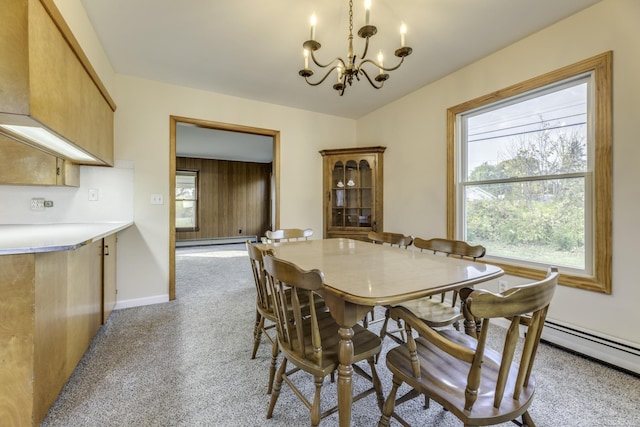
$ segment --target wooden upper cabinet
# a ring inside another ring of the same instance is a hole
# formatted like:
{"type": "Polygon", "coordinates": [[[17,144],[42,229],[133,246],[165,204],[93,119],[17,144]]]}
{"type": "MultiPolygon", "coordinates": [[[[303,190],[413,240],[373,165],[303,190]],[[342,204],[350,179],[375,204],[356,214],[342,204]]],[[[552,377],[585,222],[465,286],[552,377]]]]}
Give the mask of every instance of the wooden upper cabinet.
{"type": "Polygon", "coordinates": [[[0,184],[15,185],[69,186],[79,187],[79,166],[70,162],[0,135],[0,184]]]}
{"type": "Polygon", "coordinates": [[[323,184],[324,238],[343,237],[365,240],[367,235],[370,231],[383,231],[383,154],[386,147],[362,147],[342,149],[329,149],[320,151],[323,157],[323,184]]]}
{"type": "MultiPolygon", "coordinates": [[[[0,18],[0,122],[33,126],[39,125],[62,137],[73,145],[95,157],[97,161],[78,161],[83,164],[113,165],[113,121],[115,105],[52,0],[5,0],[0,18]]],[[[64,158],[64,155],[52,152],[55,156],[64,158]]]]}

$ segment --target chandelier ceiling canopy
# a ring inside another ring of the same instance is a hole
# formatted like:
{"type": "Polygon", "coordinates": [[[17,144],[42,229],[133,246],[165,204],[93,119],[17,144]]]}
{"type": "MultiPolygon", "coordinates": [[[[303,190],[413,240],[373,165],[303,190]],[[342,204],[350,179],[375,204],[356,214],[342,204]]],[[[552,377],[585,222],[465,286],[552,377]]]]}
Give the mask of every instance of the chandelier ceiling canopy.
{"type": "Polygon", "coordinates": [[[299,73],[309,85],[314,86],[322,84],[331,74],[335,70],[337,74],[337,80],[332,87],[342,96],[348,84],[352,85],[354,77],[359,82],[361,74],[376,89],[382,88],[384,83],[390,77],[387,72],[396,70],[402,65],[404,58],[412,53],[412,48],[405,45],[406,25],[402,23],[400,29],[400,46],[393,54],[400,59],[398,64],[392,67],[384,67],[383,55],[380,50],[376,61],[367,58],[370,38],[378,32],[376,26],[370,24],[371,0],[364,0],[365,14],[365,25],[358,30],[358,36],[365,39],[363,53],[359,57],[355,54],[353,44],[353,0],[349,0],[349,30],[347,55],[346,60],[338,57],[326,64],[319,63],[314,53],[321,48],[321,44],[316,40],[316,15],[312,15],[311,20],[310,39],[303,43],[304,67],[299,73]],[[308,79],[315,74],[309,67],[309,56],[314,64],[322,69],[328,69],[322,78],[314,83],[308,79]],[[377,74],[372,78],[369,74],[377,68],[377,74]],[[364,68],[368,63],[369,72],[364,68]]]}

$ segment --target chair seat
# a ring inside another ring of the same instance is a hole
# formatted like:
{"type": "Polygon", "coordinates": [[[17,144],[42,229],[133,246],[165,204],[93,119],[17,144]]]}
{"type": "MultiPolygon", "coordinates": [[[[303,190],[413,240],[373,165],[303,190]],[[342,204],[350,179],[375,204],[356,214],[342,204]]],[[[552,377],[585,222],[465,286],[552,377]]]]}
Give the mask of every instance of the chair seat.
{"type": "MultiPolygon", "coordinates": [[[[420,366],[420,378],[414,378],[408,348],[403,345],[390,350],[386,357],[388,368],[410,386],[427,395],[453,413],[467,425],[480,425],[495,424],[512,420],[526,411],[532,400],[535,387],[535,378],[531,376],[527,387],[524,387],[518,400],[513,399],[513,391],[519,366],[514,362],[510,368],[504,397],[499,409],[493,407],[495,386],[501,359],[501,354],[489,348],[485,348],[477,399],[471,411],[463,410],[465,402],[465,390],[468,382],[469,364],[441,350],[432,343],[422,338],[415,339],[420,366]]],[[[475,349],[477,343],[475,339],[457,331],[446,330],[438,332],[444,337],[471,349],[475,349]]]]}
{"type": "MultiPolygon", "coordinates": [[[[329,312],[318,312],[318,324],[322,345],[322,367],[320,371],[317,371],[316,362],[316,358],[313,346],[309,339],[305,343],[305,354],[308,364],[298,359],[298,363],[306,364],[308,371],[315,375],[327,376],[337,368],[339,361],[339,347],[340,337],[338,333],[339,326],[331,316],[329,312]]],[[[354,334],[352,339],[354,352],[354,363],[370,358],[379,353],[381,349],[381,341],[378,335],[359,325],[354,325],[353,330],[354,334]]],[[[311,319],[303,320],[304,336],[308,338],[311,334],[311,319]]],[[[280,343],[281,351],[287,355],[290,355],[289,346],[284,343],[280,343]]],[[[298,341],[293,339],[292,344],[296,349],[298,346],[298,341]]],[[[297,358],[295,354],[291,356],[297,358]]]]}
{"type": "Polygon", "coordinates": [[[463,315],[457,306],[454,307],[450,304],[429,298],[420,298],[418,299],[404,302],[398,305],[405,307],[418,317],[427,323],[430,327],[439,327],[446,326],[463,319],[463,315]]]}

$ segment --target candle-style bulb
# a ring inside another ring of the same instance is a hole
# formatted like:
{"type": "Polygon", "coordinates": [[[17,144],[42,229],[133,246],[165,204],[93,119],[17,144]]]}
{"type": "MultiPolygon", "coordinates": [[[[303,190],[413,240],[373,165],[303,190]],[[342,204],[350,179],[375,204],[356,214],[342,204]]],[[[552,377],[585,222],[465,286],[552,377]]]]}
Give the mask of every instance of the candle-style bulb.
{"type": "Polygon", "coordinates": [[[316,25],[317,21],[315,13],[312,15],[310,19],[311,31],[310,39],[313,40],[315,40],[315,33],[316,25]]]}
{"type": "Polygon", "coordinates": [[[404,22],[402,22],[401,25],[400,29],[401,39],[401,47],[404,47],[405,45],[405,37],[407,30],[407,28],[404,22]]]}
{"type": "Polygon", "coordinates": [[[379,74],[383,74],[383,55],[381,50],[380,50],[377,57],[379,68],[379,74]]]}
{"type": "Polygon", "coordinates": [[[308,69],[308,65],[309,51],[307,49],[303,49],[304,63],[304,68],[307,69],[308,69]]]}
{"type": "Polygon", "coordinates": [[[338,65],[337,70],[337,79],[338,83],[340,83],[342,78],[342,66],[338,65]]]}
{"type": "Polygon", "coordinates": [[[365,16],[365,25],[369,25],[370,21],[370,14],[371,4],[371,0],[364,0],[365,16]]]}

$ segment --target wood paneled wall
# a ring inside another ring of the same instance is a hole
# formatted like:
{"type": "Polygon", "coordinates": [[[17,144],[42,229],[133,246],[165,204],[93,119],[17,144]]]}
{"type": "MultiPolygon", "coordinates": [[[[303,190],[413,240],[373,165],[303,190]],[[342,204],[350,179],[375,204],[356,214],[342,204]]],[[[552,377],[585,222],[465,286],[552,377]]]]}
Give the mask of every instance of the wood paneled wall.
{"type": "Polygon", "coordinates": [[[198,171],[199,187],[199,210],[198,231],[182,231],[176,232],[176,240],[222,238],[257,235],[262,236],[270,228],[269,207],[272,164],[178,157],[176,161],[176,170],[187,170],[198,171]]]}

